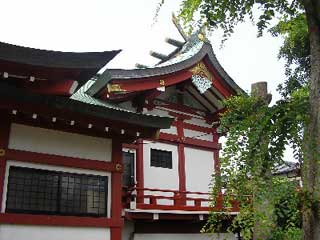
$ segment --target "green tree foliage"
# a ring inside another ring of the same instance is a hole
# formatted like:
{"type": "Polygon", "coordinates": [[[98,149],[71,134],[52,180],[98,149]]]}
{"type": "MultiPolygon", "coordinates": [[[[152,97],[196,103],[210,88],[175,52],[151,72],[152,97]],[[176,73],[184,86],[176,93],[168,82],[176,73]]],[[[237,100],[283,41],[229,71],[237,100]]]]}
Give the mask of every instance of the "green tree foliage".
{"type": "MultiPolygon", "coordinates": [[[[251,239],[253,230],[254,222],[262,222],[258,229],[264,233],[268,229],[275,229],[270,236],[278,236],[278,240],[287,239],[288,234],[294,232],[298,235],[301,234],[298,230],[300,226],[297,222],[297,210],[296,206],[298,197],[292,185],[284,180],[273,179],[271,174],[266,173],[270,168],[273,172],[277,166],[283,163],[282,158],[285,147],[288,143],[294,148],[296,158],[300,160],[302,153],[303,132],[308,116],[308,88],[301,88],[291,93],[290,97],[279,101],[271,107],[267,106],[263,99],[250,96],[234,96],[225,102],[228,111],[222,115],[220,131],[227,133],[227,139],[221,160],[221,175],[215,176],[213,186],[213,197],[217,195],[222,187],[226,189],[225,205],[229,203],[233,198],[237,198],[241,204],[240,214],[233,220],[229,230],[240,231],[244,239],[251,239]],[[262,209],[258,209],[266,200],[270,201],[262,209]],[[283,222],[286,217],[289,222],[283,222]],[[247,196],[252,196],[249,201],[247,196]]],[[[205,230],[210,231],[215,231],[221,220],[225,220],[222,216],[212,213],[205,230]]]]}
{"type": "Polygon", "coordinates": [[[289,18],[297,14],[301,6],[300,2],[296,0],[291,1],[275,0],[264,1],[254,0],[239,0],[235,1],[219,0],[183,0],[181,7],[180,16],[184,21],[185,25],[192,28],[195,22],[200,26],[205,25],[211,30],[215,28],[219,28],[223,30],[225,39],[231,35],[235,27],[239,22],[244,22],[248,16],[255,23],[258,29],[258,35],[261,36],[264,29],[268,27],[272,19],[279,13],[289,18]]]}
{"type": "MultiPolygon", "coordinates": [[[[237,0],[233,1],[221,0],[182,0],[180,17],[189,28],[206,26],[210,30],[217,28],[222,29],[224,33],[224,41],[233,33],[235,26],[239,23],[249,19],[256,24],[259,36],[278,19],[278,25],[270,30],[275,36],[281,35],[286,38],[278,56],[287,61],[286,68],[287,80],[280,88],[283,99],[270,108],[265,105],[261,104],[261,100],[250,97],[236,97],[227,102],[228,112],[222,119],[222,126],[225,131],[229,131],[227,146],[225,150],[225,165],[222,170],[223,177],[227,179],[229,194],[253,194],[253,215],[269,215],[262,207],[255,209],[260,198],[265,198],[268,206],[276,206],[266,190],[267,185],[273,191],[273,183],[268,177],[272,168],[281,161],[285,144],[290,143],[296,151],[296,157],[303,158],[303,225],[304,239],[313,240],[320,239],[320,217],[319,213],[320,205],[320,108],[320,0],[237,0]]],[[[260,223],[271,221],[271,228],[277,218],[271,219],[270,215],[265,219],[261,219],[260,223]]],[[[216,179],[215,185],[219,185],[222,179],[216,179]]],[[[243,215],[239,214],[246,219],[251,214],[243,215]]],[[[283,233],[279,232],[278,237],[283,233]]]]}
{"type": "Polygon", "coordinates": [[[278,56],[286,61],[285,69],[287,78],[284,84],[281,85],[279,89],[283,97],[289,96],[291,92],[301,87],[306,85],[310,79],[310,46],[308,34],[308,29],[305,15],[301,13],[294,17],[289,20],[283,19],[274,27],[270,29],[273,36],[279,36],[279,35],[284,37],[284,42],[280,49],[278,56]]]}

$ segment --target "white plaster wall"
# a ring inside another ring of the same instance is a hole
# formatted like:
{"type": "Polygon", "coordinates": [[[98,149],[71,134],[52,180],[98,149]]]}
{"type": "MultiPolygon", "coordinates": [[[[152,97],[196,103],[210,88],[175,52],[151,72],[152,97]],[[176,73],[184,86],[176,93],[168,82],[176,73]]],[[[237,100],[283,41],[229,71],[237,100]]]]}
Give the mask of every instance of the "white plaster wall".
{"type": "MultiPolygon", "coordinates": [[[[211,183],[211,177],[214,171],[214,156],[213,152],[186,147],[185,150],[185,159],[186,181],[186,191],[203,192],[209,192],[210,190],[209,184],[211,183]]],[[[201,195],[188,194],[189,197],[205,198],[209,197],[201,195]]],[[[194,205],[194,201],[188,201],[187,204],[190,205],[194,205]]],[[[208,206],[208,203],[203,202],[201,206],[208,206]]]]}
{"type": "Polygon", "coordinates": [[[146,108],[143,109],[143,113],[144,113],[152,115],[156,115],[169,117],[174,118],[173,116],[170,116],[166,110],[162,109],[155,108],[150,111],[146,108]]]}
{"type": "MultiPolygon", "coordinates": [[[[111,209],[111,174],[110,172],[106,172],[91,170],[78,169],[74,168],[55,166],[48,165],[42,164],[29,163],[16,161],[9,160],[6,165],[6,169],[4,183],[3,194],[2,199],[3,199],[1,208],[1,212],[4,213],[5,211],[6,205],[7,187],[9,174],[9,170],[11,166],[29,167],[29,168],[40,169],[45,170],[60,171],[71,173],[86,174],[103,176],[107,176],[108,178],[108,191],[107,195],[108,199],[107,206],[107,217],[110,217],[111,209]]],[[[0,240],[2,240],[1,236],[0,240]]]]}
{"type": "Polygon", "coordinates": [[[193,118],[189,120],[185,120],[185,122],[196,125],[204,127],[208,127],[211,128],[212,126],[210,124],[206,123],[207,122],[203,119],[197,118],[193,118]]]}
{"type": "Polygon", "coordinates": [[[64,156],[106,161],[111,161],[112,139],[100,138],[65,132],[48,129],[17,124],[12,124],[10,133],[9,148],[14,149],[49,154],[59,155],[64,156]]]}
{"type": "MultiPolygon", "coordinates": [[[[155,143],[147,141],[143,141],[144,145],[143,144],[144,149],[143,153],[144,163],[144,182],[145,188],[169,189],[170,190],[178,190],[179,186],[178,163],[178,157],[177,146],[175,145],[160,143],[157,142],[155,143]],[[156,149],[168,151],[172,151],[172,169],[156,167],[150,167],[150,153],[151,149],[156,149]]],[[[173,196],[173,193],[153,192],[147,192],[146,190],[145,194],[161,195],[166,196],[173,196]]],[[[170,205],[174,202],[170,200],[158,200],[158,204],[166,204],[170,205]]]]}
{"type": "Polygon", "coordinates": [[[168,129],[161,129],[160,132],[162,133],[166,133],[173,134],[177,135],[177,128],[174,126],[172,126],[168,129]]]}
{"type": "Polygon", "coordinates": [[[122,240],[134,240],[131,238],[134,231],[134,223],[131,221],[126,221],[125,219],[124,224],[124,225],[122,229],[122,240]]]}
{"type": "Polygon", "coordinates": [[[198,131],[188,129],[184,129],[184,136],[187,137],[203,140],[208,141],[213,141],[213,135],[209,133],[206,133],[198,131]]]}
{"type": "Polygon", "coordinates": [[[134,240],[183,240],[235,240],[237,239],[234,234],[226,233],[221,233],[219,234],[135,234],[134,236],[134,240]]]}
{"type": "Polygon", "coordinates": [[[0,225],[0,240],[25,240],[29,239],[36,240],[89,240],[110,240],[110,228],[102,228],[80,227],[74,227],[38,226],[16,225],[0,225]]]}

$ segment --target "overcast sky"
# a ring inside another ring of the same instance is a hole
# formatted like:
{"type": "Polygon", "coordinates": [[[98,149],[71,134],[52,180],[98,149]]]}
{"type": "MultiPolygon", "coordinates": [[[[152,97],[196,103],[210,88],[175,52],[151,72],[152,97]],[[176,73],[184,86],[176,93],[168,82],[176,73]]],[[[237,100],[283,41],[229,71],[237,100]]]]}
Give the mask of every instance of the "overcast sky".
{"type": "MultiPolygon", "coordinates": [[[[173,47],[164,42],[165,37],[181,39],[171,20],[171,14],[179,8],[179,0],[167,0],[161,10],[156,23],[153,21],[159,0],[119,0],[115,1],[105,0],[56,0],[52,1],[44,0],[0,0],[0,7],[1,11],[0,18],[0,41],[25,46],[44,49],[64,51],[102,51],[120,49],[124,50],[106,67],[113,68],[132,68],[136,62],[148,65],[158,62],[147,54],[152,50],[167,54],[172,51],[173,47]]],[[[221,64],[228,73],[244,90],[249,91],[252,83],[259,81],[268,81],[269,90],[273,95],[275,100],[279,98],[275,87],[284,80],[284,64],[277,59],[278,50],[283,40],[274,38],[267,34],[260,38],[256,38],[257,32],[255,27],[250,23],[244,23],[235,29],[235,33],[226,43],[224,48],[220,49],[220,36],[213,34],[210,38],[216,55],[221,64]]]]}

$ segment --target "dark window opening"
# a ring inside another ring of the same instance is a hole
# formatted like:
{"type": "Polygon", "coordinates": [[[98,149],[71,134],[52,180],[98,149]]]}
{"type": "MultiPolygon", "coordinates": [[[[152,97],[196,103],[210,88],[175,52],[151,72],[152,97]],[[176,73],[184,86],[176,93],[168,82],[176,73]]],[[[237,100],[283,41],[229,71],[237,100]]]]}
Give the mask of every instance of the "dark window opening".
{"type": "Polygon", "coordinates": [[[107,192],[108,178],[105,176],[101,176],[82,174],[67,173],[63,172],[42,170],[23,167],[10,167],[9,174],[7,195],[6,208],[6,212],[15,213],[45,214],[56,215],[91,216],[107,216],[107,192]]]}
{"type": "Polygon", "coordinates": [[[155,149],[151,149],[151,166],[156,167],[167,168],[172,169],[172,152],[170,151],[159,150],[155,149]]]}
{"type": "Polygon", "coordinates": [[[122,183],[124,187],[132,187],[135,185],[134,166],[134,153],[127,152],[123,152],[123,160],[124,170],[122,176],[122,183]]]}

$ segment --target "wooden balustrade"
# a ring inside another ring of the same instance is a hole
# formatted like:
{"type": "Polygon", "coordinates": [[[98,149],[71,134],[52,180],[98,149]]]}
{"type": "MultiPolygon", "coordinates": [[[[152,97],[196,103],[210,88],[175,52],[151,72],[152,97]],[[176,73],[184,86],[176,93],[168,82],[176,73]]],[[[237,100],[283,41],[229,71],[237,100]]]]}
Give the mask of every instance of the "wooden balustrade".
{"type": "Polygon", "coordinates": [[[216,205],[212,206],[212,197],[210,193],[199,192],[185,191],[179,191],[166,189],[146,188],[139,188],[136,187],[132,188],[124,188],[123,195],[123,208],[131,208],[130,203],[134,201],[135,205],[134,205],[136,209],[161,210],[172,210],[195,211],[215,211],[219,212],[223,211],[238,212],[239,210],[239,202],[235,200],[230,201],[230,207],[224,206],[223,201],[224,196],[221,194],[217,195],[215,200],[215,204],[216,205]]]}

